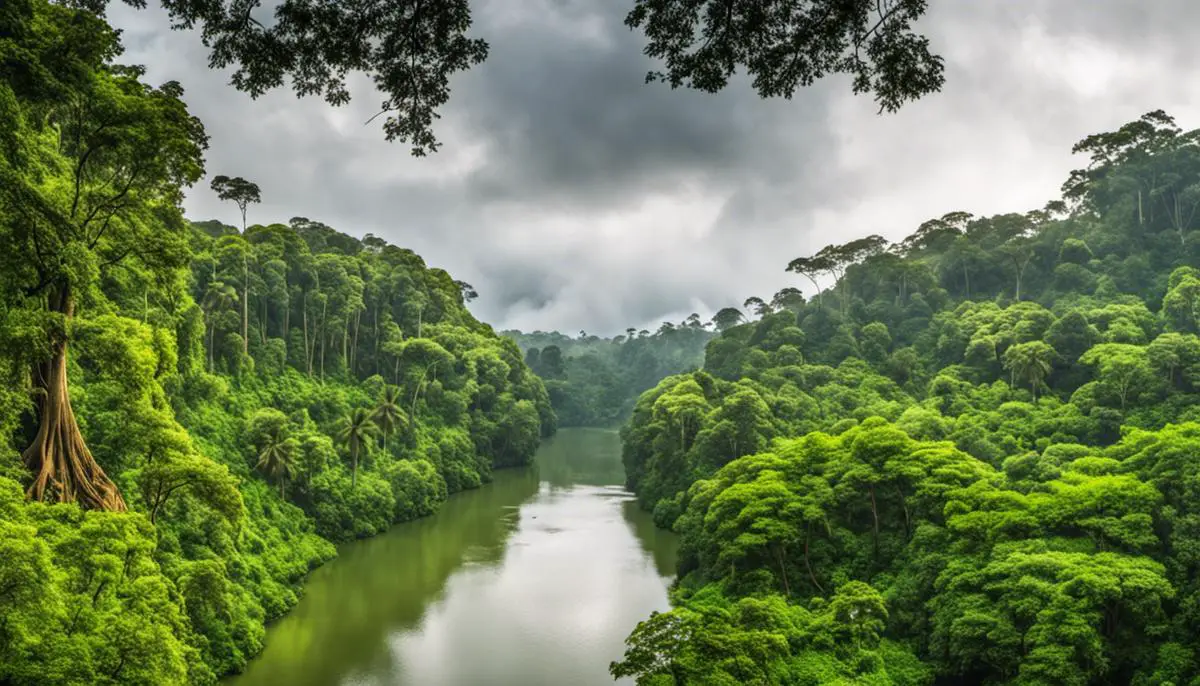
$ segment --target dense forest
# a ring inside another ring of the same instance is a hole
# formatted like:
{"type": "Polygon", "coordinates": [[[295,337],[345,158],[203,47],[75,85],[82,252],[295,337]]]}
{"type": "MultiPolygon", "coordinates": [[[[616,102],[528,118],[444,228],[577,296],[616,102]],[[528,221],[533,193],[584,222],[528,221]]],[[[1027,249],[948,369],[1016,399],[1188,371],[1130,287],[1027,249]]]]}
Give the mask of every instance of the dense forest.
{"type": "MultiPolygon", "coordinates": [[[[369,235],[361,241],[309,219],[239,229],[214,222],[190,224],[179,209],[184,189],[204,177],[205,128],[187,111],[180,84],[147,85],[140,68],[120,65],[118,34],[94,14],[39,0],[0,3],[0,308],[0,633],[0,684],[206,684],[243,667],[263,646],[264,623],[292,607],[303,575],[335,554],[333,542],[374,535],[396,522],[432,513],[449,494],[487,482],[494,468],[528,463],[541,437],[554,432],[554,416],[541,381],[528,370],[517,346],[471,316],[463,304],[471,289],[410,252],[369,235]]],[[[259,189],[247,180],[217,176],[212,187],[246,214],[259,189]]]]}
{"type": "Polygon", "coordinates": [[[559,426],[616,428],[630,417],[638,397],[665,377],[698,369],[702,365],[705,345],[712,338],[711,323],[703,323],[697,313],[678,323],[663,322],[655,332],[630,328],[624,333],[613,337],[601,337],[581,331],[576,338],[555,331],[523,333],[515,330],[502,331],[501,335],[512,338],[523,352],[525,362],[543,381],[559,426]]]}
{"type": "Polygon", "coordinates": [[[1158,110],[1113,131],[1089,136],[1073,147],[1087,162],[1065,182],[1062,197],[1035,211],[979,218],[960,210],[927,222],[898,244],[873,235],[792,260],[786,270],[825,288],[793,312],[763,312],[757,320],[730,327],[708,344],[703,371],[670,377],[642,395],[623,434],[628,484],[660,524],[680,532],[682,549],[672,609],[640,623],[612,674],[635,676],[639,684],[1200,684],[1200,458],[1200,231],[1200,131],[1185,132],[1158,110]]]}

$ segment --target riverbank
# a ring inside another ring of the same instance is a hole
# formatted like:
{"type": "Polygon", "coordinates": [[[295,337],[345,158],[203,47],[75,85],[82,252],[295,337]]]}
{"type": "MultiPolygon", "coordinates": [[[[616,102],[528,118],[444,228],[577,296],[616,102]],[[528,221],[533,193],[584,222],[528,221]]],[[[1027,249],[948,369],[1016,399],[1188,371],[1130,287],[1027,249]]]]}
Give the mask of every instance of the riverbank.
{"type": "Polygon", "coordinates": [[[619,436],[601,429],[568,429],[543,443],[532,467],[498,470],[492,483],[450,498],[435,515],[399,525],[379,536],[342,545],[339,557],[311,573],[299,605],[269,628],[266,649],[243,672],[224,681],[231,686],[283,683],[311,686],[342,683],[351,678],[385,683],[504,684],[613,683],[606,666],[621,655],[625,636],[646,613],[668,608],[666,591],[674,571],[675,535],[657,529],[623,488],[619,436]]]}

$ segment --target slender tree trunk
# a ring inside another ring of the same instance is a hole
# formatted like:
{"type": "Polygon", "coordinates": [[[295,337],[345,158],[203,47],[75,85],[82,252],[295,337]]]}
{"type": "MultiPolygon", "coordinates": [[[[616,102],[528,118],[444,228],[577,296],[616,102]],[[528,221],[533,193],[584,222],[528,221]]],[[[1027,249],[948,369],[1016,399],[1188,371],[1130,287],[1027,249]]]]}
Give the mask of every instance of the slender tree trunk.
{"type": "Polygon", "coordinates": [[[357,365],[357,359],[358,341],[361,319],[361,308],[355,312],[354,329],[351,345],[351,373],[353,377],[355,373],[357,365]]]}
{"type": "Polygon", "coordinates": [[[290,287],[285,280],[285,293],[283,319],[283,328],[282,335],[286,346],[290,341],[290,308],[291,300],[290,287]]]}
{"type": "Polygon", "coordinates": [[[874,486],[873,484],[869,487],[869,491],[873,521],[873,545],[875,554],[878,555],[879,520],[874,486]]]}
{"type": "Polygon", "coordinates": [[[307,375],[311,378],[312,374],[312,368],[309,335],[309,330],[307,312],[307,303],[306,292],[302,292],[302,319],[304,354],[307,375]]]}
{"type": "Polygon", "coordinates": [[[243,262],[243,275],[244,281],[243,285],[242,308],[242,325],[243,353],[248,355],[248,289],[249,285],[248,278],[248,258],[244,255],[243,262]]]}
{"type": "Polygon", "coordinates": [[[806,523],[806,534],[804,546],[804,562],[811,581],[820,593],[824,594],[824,589],[817,579],[811,565],[810,557],[810,553],[811,523],[806,523]]]}
{"type": "Polygon", "coordinates": [[[207,355],[208,369],[209,373],[214,373],[214,365],[213,342],[215,331],[215,325],[210,322],[206,321],[206,325],[208,333],[207,337],[208,341],[207,350],[207,355]]]}
{"type": "Polygon", "coordinates": [[[358,464],[358,451],[356,446],[352,443],[351,447],[352,461],[352,489],[356,488],[356,484],[358,464]]]}
{"type": "Polygon", "coordinates": [[[786,567],[782,544],[776,546],[776,556],[780,570],[782,583],[785,593],[785,597],[790,597],[790,590],[789,583],[786,571],[786,567]]]}
{"type": "MultiPolygon", "coordinates": [[[[31,499],[44,501],[77,502],[85,509],[125,511],[126,505],[116,486],[106,475],[85,444],[70,403],[67,374],[68,340],[63,336],[52,343],[51,358],[34,369],[34,381],[42,392],[38,403],[40,419],[39,429],[32,443],[23,453],[23,461],[36,476],[26,495],[31,499]]],[[[74,303],[69,285],[64,285],[50,295],[50,310],[63,315],[68,325],[73,316],[74,303]]]]}
{"type": "Polygon", "coordinates": [[[323,303],[321,316],[319,324],[317,325],[318,333],[317,337],[321,348],[320,363],[320,379],[324,381],[324,372],[325,352],[327,347],[327,342],[325,334],[326,317],[327,309],[327,298],[323,303]]]}
{"type": "Polygon", "coordinates": [[[904,516],[905,526],[906,540],[911,537],[911,526],[910,515],[906,500],[902,491],[898,485],[896,489],[900,502],[904,516]]]}

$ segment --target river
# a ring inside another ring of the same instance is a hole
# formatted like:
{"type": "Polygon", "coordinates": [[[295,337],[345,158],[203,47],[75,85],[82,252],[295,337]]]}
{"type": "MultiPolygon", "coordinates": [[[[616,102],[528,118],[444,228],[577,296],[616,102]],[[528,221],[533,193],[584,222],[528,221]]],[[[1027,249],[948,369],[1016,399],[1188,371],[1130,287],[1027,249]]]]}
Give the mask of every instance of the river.
{"type": "Polygon", "coordinates": [[[437,515],[396,526],[378,537],[341,546],[338,557],[312,573],[296,608],[268,629],[265,649],[242,674],[225,680],[226,686],[392,686],[585,686],[615,683],[608,673],[609,662],[622,657],[626,635],[652,611],[667,609],[667,589],[675,569],[676,537],[657,528],[624,489],[619,437],[612,431],[566,428],[542,443],[532,467],[497,471],[493,483],[451,497],[437,515]]]}

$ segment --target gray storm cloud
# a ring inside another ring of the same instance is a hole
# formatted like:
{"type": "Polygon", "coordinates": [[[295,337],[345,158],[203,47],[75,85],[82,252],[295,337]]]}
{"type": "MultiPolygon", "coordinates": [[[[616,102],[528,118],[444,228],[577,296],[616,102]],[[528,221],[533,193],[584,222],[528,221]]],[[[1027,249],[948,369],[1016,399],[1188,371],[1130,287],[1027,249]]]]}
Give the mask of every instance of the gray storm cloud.
{"type": "MultiPolygon", "coordinates": [[[[376,125],[364,126],[377,99],[364,79],[356,80],[355,101],[340,110],[281,91],[253,100],[227,86],[228,75],[206,69],[207,53],[194,35],[170,31],[161,10],[114,9],[113,20],[126,31],[127,61],[147,64],[151,80],[177,79],[212,136],[208,171],[250,177],[263,187],[264,204],[252,209],[251,221],[282,221],[304,215],[356,235],[372,233],[413,249],[480,291],[473,310],[496,327],[613,333],[712,310],[802,282],[782,271],[789,258],[871,232],[898,239],[926,218],[957,209],[985,213],[1036,208],[1052,197],[1075,161],[1069,147],[1088,133],[1112,129],[1151,109],[1166,108],[1185,127],[1200,127],[1200,82],[1190,76],[1200,64],[1188,30],[1200,17],[1200,3],[1178,0],[1160,2],[1015,0],[966,3],[937,0],[922,24],[947,62],[946,90],[891,115],[878,115],[871,99],[851,96],[845,79],[828,79],[788,100],[761,101],[742,80],[716,96],[642,82],[653,64],[640,53],[644,39],[621,24],[629,3],[576,0],[485,0],[476,4],[474,33],[491,42],[489,61],[458,79],[438,130],[445,148],[431,158],[412,159],[403,144],[387,144],[376,125]]],[[[220,205],[204,185],[190,192],[186,206],[191,217],[233,219],[235,209],[220,205]]]]}

